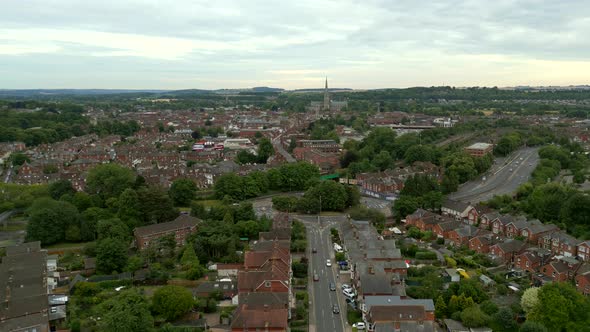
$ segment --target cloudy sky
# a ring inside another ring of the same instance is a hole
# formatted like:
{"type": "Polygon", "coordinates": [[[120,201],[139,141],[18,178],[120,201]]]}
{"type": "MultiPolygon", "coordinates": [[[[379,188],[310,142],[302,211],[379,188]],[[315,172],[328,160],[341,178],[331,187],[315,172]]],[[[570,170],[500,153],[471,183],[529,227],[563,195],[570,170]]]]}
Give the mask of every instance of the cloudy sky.
{"type": "Polygon", "coordinates": [[[326,75],[333,87],[371,88],[444,85],[463,86],[561,85],[590,83],[590,2],[583,0],[556,1],[552,0],[472,0],[419,1],[407,0],[300,0],[294,1],[264,0],[110,0],[92,1],[70,0],[0,0],[0,88],[134,88],[139,89],[230,88],[269,86],[291,89],[321,87],[326,75]]]}

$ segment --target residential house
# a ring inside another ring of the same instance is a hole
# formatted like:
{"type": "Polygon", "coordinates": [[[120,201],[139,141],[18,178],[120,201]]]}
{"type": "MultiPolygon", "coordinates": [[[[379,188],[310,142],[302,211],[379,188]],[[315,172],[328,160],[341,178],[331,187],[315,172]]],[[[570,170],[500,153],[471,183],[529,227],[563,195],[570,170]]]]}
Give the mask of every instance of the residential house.
{"type": "Polygon", "coordinates": [[[569,257],[577,257],[577,251],[578,245],[583,242],[577,239],[572,236],[567,234],[563,231],[556,231],[558,232],[548,233],[538,238],[538,246],[542,248],[549,249],[555,255],[561,255],[569,257]]]}
{"type": "Polygon", "coordinates": [[[134,233],[136,247],[140,250],[144,250],[154,241],[158,240],[166,236],[173,235],[178,246],[183,246],[189,235],[196,231],[199,219],[183,214],[179,216],[179,217],[172,221],[135,228],[134,233]]]}
{"type": "Polygon", "coordinates": [[[434,321],[434,304],[432,299],[404,299],[394,296],[382,296],[380,297],[372,297],[366,301],[362,309],[364,319],[367,323],[369,330],[377,332],[385,331],[436,331],[434,321]]]}
{"type": "Polygon", "coordinates": [[[577,255],[582,261],[586,262],[590,262],[590,239],[586,241],[582,242],[577,245],[577,255]]]}
{"type": "Polygon", "coordinates": [[[196,297],[204,297],[206,298],[215,293],[220,292],[224,299],[232,299],[237,293],[237,284],[235,280],[228,278],[223,279],[203,282],[197,288],[193,290],[193,295],[196,297]]]}
{"type": "Polygon", "coordinates": [[[500,242],[501,238],[493,234],[488,232],[480,235],[475,236],[468,240],[468,245],[469,249],[481,254],[490,253],[490,246],[500,242]]]}
{"type": "Polygon", "coordinates": [[[448,220],[450,221],[445,221],[435,224],[432,228],[432,232],[437,235],[438,238],[449,238],[449,232],[461,226],[462,222],[458,220],[448,220]]]}
{"type": "Polygon", "coordinates": [[[41,250],[39,241],[6,248],[6,255],[0,264],[0,300],[0,331],[29,331],[46,332],[50,331],[49,316],[49,307],[47,277],[47,251],[41,250]]]}
{"type": "Polygon", "coordinates": [[[579,268],[575,277],[575,282],[577,290],[584,295],[590,295],[590,264],[589,264],[585,262],[579,268]]]}
{"type": "Polygon", "coordinates": [[[520,253],[525,249],[526,245],[524,242],[514,239],[507,239],[506,241],[495,244],[490,247],[490,254],[494,258],[505,264],[510,264],[514,261],[514,257],[520,253]]]}
{"type": "Polygon", "coordinates": [[[474,225],[477,221],[477,213],[474,207],[467,203],[462,202],[449,199],[446,199],[443,203],[441,207],[442,213],[453,217],[457,220],[461,220],[468,219],[469,216],[473,219],[468,221],[469,225],[474,225]]]}
{"type": "Polygon", "coordinates": [[[542,249],[536,248],[530,248],[516,255],[514,261],[514,268],[523,271],[533,274],[537,272],[550,258],[550,254],[542,249]]]}
{"type": "Polygon", "coordinates": [[[458,246],[468,245],[470,239],[475,236],[483,234],[487,232],[471,225],[463,225],[459,227],[452,230],[448,232],[448,238],[452,243],[453,245],[458,246]]]}
{"type": "Polygon", "coordinates": [[[231,331],[239,332],[248,331],[252,331],[285,332],[289,331],[288,321],[289,309],[281,308],[272,308],[269,306],[262,308],[251,308],[246,304],[244,305],[240,305],[234,314],[231,324],[231,331]]]}

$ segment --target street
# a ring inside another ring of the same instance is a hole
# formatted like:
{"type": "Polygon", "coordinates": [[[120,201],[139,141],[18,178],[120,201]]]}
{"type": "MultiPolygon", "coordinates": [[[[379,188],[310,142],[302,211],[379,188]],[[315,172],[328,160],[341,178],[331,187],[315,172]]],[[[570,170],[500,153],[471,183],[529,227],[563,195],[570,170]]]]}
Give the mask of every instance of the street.
{"type": "Polygon", "coordinates": [[[338,281],[336,277],[336,272],[338,268],[334,258],[334,253],[330,233],[330,228],[339,220],[346,217],[322,217],[321,226],[318,222],[318,217],[304,216],[296,216],[295,218],[305,223],[307,231],[309,260],[309,282],[311,290],[310,297],[311,304],[310,309],[310,332],[314,331],[321,332],[327,331],[344,332],[346,324],[346,304],[338,281]],[[340,314],[333,314],[332,309],[334,304],[338,304],[340,310],[340,314]],[[336,291],[330,291],[329,286],[330,282],[334,282],[337,286],[336,291]],[[319,276],[319,281],[313,281],[313,276],[316,272],[319,276]],[[331,267],[326,266],[326,259],[330,259],[332,263],[331,267]],[[318,253],[312,253],[312,248],[316,248],[318,253]]]}
{"type": "Polygon", "coordinates": [[[466,183],[459,187],[458,191],[449,195],[447,198],[473,204],[491,199],[494,195],[512,194],[522,184],[528,181],[531,174],[539,162],[538,148],[524,148],[514,152],[506,158],[497,158],[489,171],[475,180],[466,183]]]}

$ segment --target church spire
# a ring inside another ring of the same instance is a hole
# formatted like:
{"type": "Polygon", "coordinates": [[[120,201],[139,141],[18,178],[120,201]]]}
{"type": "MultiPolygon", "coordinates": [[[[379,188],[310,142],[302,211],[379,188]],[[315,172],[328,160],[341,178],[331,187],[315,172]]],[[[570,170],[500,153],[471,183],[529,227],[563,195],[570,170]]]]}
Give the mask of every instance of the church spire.
{"type": "Polygon", "coordinates": [[[328,89],[328,83],[327,78],[326,76],[325,85],[324,98],[323,105],[323,109],[325,110],[329,110],[330,108],[330,101],[328,89]]]}

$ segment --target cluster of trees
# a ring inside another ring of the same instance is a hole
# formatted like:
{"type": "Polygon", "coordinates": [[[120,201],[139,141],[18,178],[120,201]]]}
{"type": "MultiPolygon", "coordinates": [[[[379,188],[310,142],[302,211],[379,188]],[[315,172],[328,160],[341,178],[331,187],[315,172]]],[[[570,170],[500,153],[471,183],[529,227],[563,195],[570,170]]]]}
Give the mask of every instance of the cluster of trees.
{"type": "Polygon", "coordinates": [[[272,199],[273,205],[277,210],[287,212],[298,211],[304,213],[317,213],[321,211],[342,211],[349,207],[358,205],[360,201],[360,194],[355,186],[343,185],[333,181],[322,181],[309,188],[301,198],[293,196],[277,196],[272,199]]]}
{"type": "Polygon", "coordinates": [[[236,161],[241,164],[253,164],[257,163],[261,164],[265,164],[270,156],[274,155],[275,151],[271,141],[265,137],[258,140],[258,146],[257,153],[255,154],[247,150],[243,150],[238,153],[236,157],[236,161]]]}
{"type": "Polygon", "coordinates": [[[494,154],[501,156],[505,156],[509,154],[519,148],[525,142],[521,136],[518,132],[512,132],[502,136],[494,148],[494,154]]]}
{"type": "MultiPolygon", "coordinates": [[[[181,318],[193,309],[206,312],[215,312],[217,301],[221,300],[222,295],[218,292],[207,298],[194,298],[190,290],[182,286],[167,285],[156,289],[150,300],[146,297],[142,289],[135,288],[125,289],[119,292],[115,292],[111,289],[116,286],[108,282],[95,283],[91,282],[81,282],[76,285],[68,307],[69,313],[69,326],[72,331],[90,330],[111,331],[126,331],[137,332],[154,330],[155,322],[173,322],[181,318]],[[93,319],[93,317],[100,317],[100,319],[93,319]]],[[[161,324],[159,330],[166,331],[176,331],[170,324],[161,324]]]]}
{"type": "Polygon", "coordinates": [[[207,208],[198,201],[194,201],[191,206],[191,215],[203,220],[200,225],[196,233],[192,235],[189,242],[193,245],[199,261],[204,262],[214,261],[229,262],[236,262],[241,259],[236,253],[237,250],[243,250],[244,245],[240,238],[246,238],[253,239],[257,238],[259,232],[268,231],[271,225],[271,221],[265,217],[257,218],[251,203],[247,202],[243,202],[238,205],[230,204],[214,206],[207,208]]]}
{"type": "Polygon", "coordinates": [[[40,241],[44,246],[65,241],[70,242],[97,241],[90,252],[97,258],[97,272],[108,274],[114,271],[121,272],[127,265],[127,249],[131,240],[132,231],[135,227],[172,220],[178,216],[178,211],[174,208],[172,199],[160,188],[147,186],[141,177],[136,177],[132,171],[116,164],[103,164],[89,171],[85,192],[77,192],[67,180],[56,181],[45,188],[41,197],[35,199],[35,191],[29,192],[30,200],[34,201],[28,208],[27,241],[40,241]]]}
{"type": "Polygon", "coordinates": [[[530,288],[525,291],[521,298],[521,306],[526,314],[527,322],[521,326],[521,331],[582,331],[588,328],[590,321],[590,300],[578,292],[571,284],[565,283],[551,283],[542,286],[541,288],[530,288]]]}
{"type": "Polygon", "coordinates": [[[131,135],[141,128],[136,121],[123,122],[114,120],[99,121],[96,125],[91,125],[89,119],[83,116],[83,106],[66,103],[24,102],[22,103],[11,103],[9,109],[0,112],[0,142],[21,141],[30,146],[61,141],[65,140],[74,136],[80,136],[91,133],[95,133],[100,135],[117,134],[126,136],[131,135]],[[22,110],[30,107],[34,108],[34,111],[22,110]]]}
{"type": "Polygon", "coordinates": [[[234,173],[230,173],[220,176],[216,181],[214,188],[216,197],[220,199],[228,198],[230,200],[241,200],[256,197],[266,193],[270,190],[277,191],[297,191],[306,190],[319,181],[320,174],[318,168],[311,164],[304,162],[284,164],[277,168],[273,168],[266,172],[253,172],[246,176],[239,176],[234,173]]]}
{"type": "Polygon", "coordinates": [[[490,168],[493,163],[493,158],[490,154],[480,157],[475,157],[470,155],[463,151],[458,151],[442,158],[442,163],[441,163],[445,170],[444,176],[441,183],[441,188],[443,192],[448,193],[455,192],[458,188],[459,184],[466,182],[475,178],[478,174],[482,174],[490,168]]]}
{"type": "Polygon", "coordinates": [[[393,213],[396,219],[399,221],[407,215],[413,213],[416,209],[421,208],[432,210],[440,210],[444,197],[440,189],[440,186],[436,178],[425,174],[416,174],[408,178],[404,184],[404,187],[400,193],[392,208],[393,213]]]}

